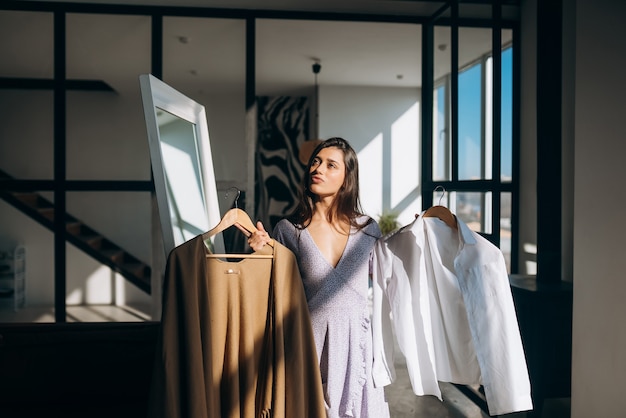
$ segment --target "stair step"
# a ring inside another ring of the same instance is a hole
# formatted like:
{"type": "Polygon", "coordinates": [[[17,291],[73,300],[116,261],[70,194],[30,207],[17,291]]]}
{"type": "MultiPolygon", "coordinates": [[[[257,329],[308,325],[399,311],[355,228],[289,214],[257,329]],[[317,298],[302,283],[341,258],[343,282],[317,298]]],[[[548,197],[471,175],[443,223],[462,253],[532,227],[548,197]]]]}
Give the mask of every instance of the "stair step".
{"type": "Polygon", "coordinates": [[[32,207],[37,207],[39,203],[39,196],[37,193],[27,192],[29,193],[20,192],[16,192],[12,195],[22,202],[32,207]]]}
{"type": "Polygon", "coordinates": [[[101,235],[85,225],[79,221],[72,220],[68,220],[68,223],[66,224],[66,228],[69,233],[77,238],[82,241],[86,243],[92,248],[98,250],[113,248],[119,248],[115,246],[110,244],[109,245],[107,240],[101,235]]]}
{"type": "Polygon", "coordinates": [[[104,239],[102,236],[96,235],[84,235],[79,237],[88,244],[92,248],[97,250],[101,250],[103,246],[104,239]]]}
{"type": "Polygon", "coordinates": [[[147,266],[144,264],[139,262],[133,263],[127,262],[123,262],[125,263],[121,263],[121,267],[127,271],[131,273],[140,278],[144,278],[147,277],[147,266]]]}
{"type": "Polygon", "coordinates": [[[66,225],[66,229],[69,234],[77,236],[80,235],[81,229],[83,225],[81,222],[77,221],[69,221],[66,225]]]}
{"type": "Polygon", "coordinates": [[[39,208],[37,209],[39,213],[47,219],[53,222],[55,217],[55,211],[53,207],[48,207],[50,208],[39,208]]]}
{"type": "Polygon", "coordinates": [[[121,263],[124,259],[125,255],[124,251],[118,248],[112,248],[108,249],[101,249],[100,252],[102,255],[116,263],[121,263]]]}
{"type": "Polygon", "coordinates": [[[52,203],[42,198],[39,194],[32,192],[14,192],[13,196],[25,204],[32,208],[36,209],[53,208],[54,206],[52,203]]]}

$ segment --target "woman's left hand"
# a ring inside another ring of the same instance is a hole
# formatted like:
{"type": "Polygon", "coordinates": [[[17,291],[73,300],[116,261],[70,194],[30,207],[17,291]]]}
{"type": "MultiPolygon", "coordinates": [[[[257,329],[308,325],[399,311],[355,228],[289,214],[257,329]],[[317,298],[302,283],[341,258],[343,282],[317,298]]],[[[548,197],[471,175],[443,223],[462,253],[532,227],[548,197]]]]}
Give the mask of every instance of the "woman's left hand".
{"type": "MultiPolygon", "coordinates": [[[[248,239],[248,244],[254,251],[258,251],[262,249],[265,245],[271,241],[271,239],[268,233],[265,229],[261,221],[257,221],[256,225],[257,231],[251,233],[248,239]]],[[[243,230],[241,231],[248,232],[243,230]]]]}

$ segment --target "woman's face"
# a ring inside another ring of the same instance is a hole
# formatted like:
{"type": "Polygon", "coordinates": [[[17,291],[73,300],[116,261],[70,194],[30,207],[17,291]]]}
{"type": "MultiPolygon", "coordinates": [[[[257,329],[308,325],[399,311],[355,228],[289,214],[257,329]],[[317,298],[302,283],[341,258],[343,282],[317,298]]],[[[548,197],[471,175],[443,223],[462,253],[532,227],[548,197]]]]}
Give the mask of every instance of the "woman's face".
{"type": "Polygon", "coordinates": [[[321,150],[314,159],[310,167],[310,191],[321,198],[336,195],[344,183],[345,175],[345,170],[344,155],[343,151],[335,147],[328,147],[321,150]]]}

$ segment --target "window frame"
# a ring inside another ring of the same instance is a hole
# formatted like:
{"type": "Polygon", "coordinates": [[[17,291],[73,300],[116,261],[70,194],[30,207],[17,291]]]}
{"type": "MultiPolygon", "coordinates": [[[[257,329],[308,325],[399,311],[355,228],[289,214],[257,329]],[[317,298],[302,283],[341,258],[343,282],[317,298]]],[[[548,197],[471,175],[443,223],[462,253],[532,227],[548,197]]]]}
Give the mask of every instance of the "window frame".
{"type": "Polygon", "coordinates": [[[451,29],[451,64],[450,73],[436,80],[433,79],[434,50],[433,43],[434,23],[423,26],[423,48],[424,54],[422,91],[423,103],[430,103],[430,109],[423,108],[422,150],[423,160],[422,183],[422,204],[424,209],[439,203],[443,204],[458,192],[473,192],[484,193],[480,207],[491,206],[491,215],[481,216],[481,230],[490,232],[478,232],[495,245],[500,247],[502,230],[501,219],[503,194],[510,194],[511,207],[510,226],[510,273],[516,273],[518,269],[518,245],[517,241],[519,216],[518,202],[519,190],[519,114],[516,102],[519,96],[519,42],[516,41],[518,32],[518,26],[502,27],[500,19],[495,19],[496,25],[477,25],[492,30],[492,50],[475,61],[462,68],[458,69],[458,11],[452,7],[451,21],[446,23],[451,29]],[[459,81],[459,73],[478,63],[481,63],[481,155],[483,159],[481,166],[481,173],[484,178],[487,164],[491,163],[491,179],[459,180],[458,99],[459,81]],[[512,156],[511,179],[503,180],[501,165],[502,153],[502,53],[512,47],[511,66],[512,88],[512,104],[511,113],[512,125],[511,140],[512,156]],[[449,149],[446,153],[444,171],[450,174],[446,180],[435,180],[434,175],[436,164],[434,152],[434,119],[437,115],[435,107],[436,90],[442,86],[446,89],[445,124],[446,139],[444,143],[449,149]],[[486,105],[491,104],[491,144],[486,144],[487,122],[486,105]],[[486,75],[488,60],[491,60],[491,100],[487,100],[486,75]],[[512,30],[512,41],[502,46],[501,42],[503,29],[512,30]],[[491,161],[485,161],[485,146],[491,146],[491,161]],[[441,187],[446,191],[444,199],[440,199],[441,187]]]}

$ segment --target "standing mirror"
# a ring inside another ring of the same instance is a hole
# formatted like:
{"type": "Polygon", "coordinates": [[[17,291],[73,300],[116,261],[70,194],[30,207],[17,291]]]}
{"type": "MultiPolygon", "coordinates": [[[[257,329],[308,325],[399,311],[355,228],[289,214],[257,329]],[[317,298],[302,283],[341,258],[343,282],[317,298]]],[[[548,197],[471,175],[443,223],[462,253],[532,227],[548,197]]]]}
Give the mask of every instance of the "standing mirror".
{"type": "MultiPolygon", "coordinates": [[[[139,77],[148,137],[153,176],[165,255],[169,254],[172,249],[192,238],[207,231],[219,222],[220,215],[207,120],[204,107],[153,76],[146,74],[139,77]]],[[[223,239],[220,233],[212,243],[216,251],[223,252],[223,239]]]]}

